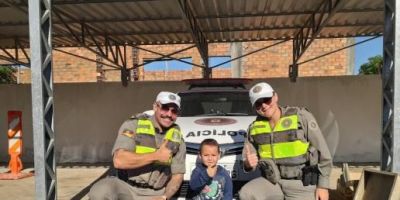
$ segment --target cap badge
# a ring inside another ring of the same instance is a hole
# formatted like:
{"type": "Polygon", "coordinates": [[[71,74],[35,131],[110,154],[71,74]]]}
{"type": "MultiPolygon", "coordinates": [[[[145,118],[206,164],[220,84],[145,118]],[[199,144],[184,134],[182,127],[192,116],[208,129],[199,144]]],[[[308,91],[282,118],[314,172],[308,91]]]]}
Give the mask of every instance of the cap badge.
{"type": "Polygon", "coordinates": [[[260,86],[256,86],[255,88],[254,86],[253,93],[259,93],[262,89],[262,87],[260,86]]]}
{"type": "Polygon", "coordinates": [[[176,100],[176,97],[173,95],[171,94],[168,96],[170,100],[176,100]]]}

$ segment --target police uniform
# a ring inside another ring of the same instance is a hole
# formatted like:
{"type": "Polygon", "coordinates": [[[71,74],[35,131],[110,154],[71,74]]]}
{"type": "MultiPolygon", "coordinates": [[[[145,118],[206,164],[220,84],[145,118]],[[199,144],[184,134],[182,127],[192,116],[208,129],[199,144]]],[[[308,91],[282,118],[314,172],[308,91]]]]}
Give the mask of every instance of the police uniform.
{"type": "MultiPolygon", "coordinates": [[[[313,115],[304,108],[294,107],[279,107],[283,114],[274,128],[270,128],[267,119],[260,116],[250,125],[245,145],[249,145],[252,152],[256,152],[260,160],[264,159],[272,161],[277,168],[279,178],[276,185],[262,176],[252,180],[242,187],[240,194],[240,199],[244,200],[251,199],[260,200],[268,199],[303,200],[315,199],[315,193],[316,187],[323,188],[329,188],[329,177],[332,165],[332,159],[327,144],[313,115]],[[302,181],[304,173],[303,168],[313,162],[319,174],[316,185],[312,185],[304,186],[302,181]]],[[[246,155],[246,148],[244,148],[242,155],[246,155]]]]}
{"type": "MultiPolygon", "coordinates": [[[[172,149],[173,156],[168,163],[154,163],[135,169],[119,171],[126,177],[108,177],[101,180],[93,186],[89,194],[90,199],[125,199],[146,200],[158,196],[164,195],[166,185],[173,174],[185,174],[185,165],[186,147],[181,134],[180,135],[179,127],[175,124],[167,130],[163,131],[157,128],[154,116],[141,115],[137,115],[126,121],[120,127],[116,141],[113,148],[112,153],[119,149],[123,149],[139,153],[147,153],[156,151],[160,146],[166,137],[172,137],[171,139],[180,142],[176,149],[172,149]],[[151,132],[153,135],[152,139],[147,139],[151,132]],[[142,135],[138,133],[143,132],[142,135]]],[[[168,148],[171,148],[168,143],[168,148]]]]}

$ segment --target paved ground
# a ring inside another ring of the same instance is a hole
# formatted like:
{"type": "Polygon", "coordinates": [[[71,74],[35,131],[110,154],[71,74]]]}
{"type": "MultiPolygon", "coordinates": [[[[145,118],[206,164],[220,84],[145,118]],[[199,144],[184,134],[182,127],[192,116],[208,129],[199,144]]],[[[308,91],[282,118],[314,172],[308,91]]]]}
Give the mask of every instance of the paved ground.
{"type": "MultiPolygon", "coordinates": [[[[73,199],[89,199],[85,196],[89,190],[91,184],[104,174],[108,169],[107,167],[103,166],[89,167],[91,166],[70,166],[66,167],[58,167],[56,173],[57,171],[57,189],[58,199],[62,200],[73,199]]],[[[30,177],[25,179],[15,180],[0,180],[0,199],[5,200],[9,199],[12,200],[26,200],[35,199],[35,193],[34,177],[30,177]]],[[[0,168],[0,173],[8,171],[3,167],[0,168]]],[[[28,172],[33,170],[33,168],[28,168],[23,171],[28,172]]]]}
{"type": "MultiPolygon", "coordinates": [[[[91,184],[103,175],[109,168],[105,166],[66,166],[57,168],[57,189],[58,199],[62,200],[73,199],[88,199],[86,195],[90,188],[91,184]]],[[[0,200],[26,200],[34,199],[34,176],[19,180],[0,180],[0,200]]],[[[334,190],[336,189],[337,181],[341,173],[341,167],[335,167],[330,180],[331,190],[332,188],[331,199],[340,199],[335,197],[337,196],[334,190]]],[[[363,168],[378,168],[373,165],[363,166],[350,166],[351,178],[359,178],[363,168]]],[[[3,165],[0,169],[0,173],[6,172],[7,170],[3,165]]],[[[28,168],[23,171],[28,172],[33,170],[33,168],[28,168]]]]}

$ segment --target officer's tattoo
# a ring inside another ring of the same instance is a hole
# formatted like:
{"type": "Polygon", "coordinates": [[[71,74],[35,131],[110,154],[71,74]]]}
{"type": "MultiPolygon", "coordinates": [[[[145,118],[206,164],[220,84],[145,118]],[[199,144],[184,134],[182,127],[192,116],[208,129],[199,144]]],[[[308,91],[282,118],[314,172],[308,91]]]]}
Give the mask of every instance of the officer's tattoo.
{"type": "Polygon", "coordinates": [[[178,191],[183,180],[183,174],[173,174],[171,178],[166,187],[165,194],[167,197],[167,199],[169,199],[178,191]]]}

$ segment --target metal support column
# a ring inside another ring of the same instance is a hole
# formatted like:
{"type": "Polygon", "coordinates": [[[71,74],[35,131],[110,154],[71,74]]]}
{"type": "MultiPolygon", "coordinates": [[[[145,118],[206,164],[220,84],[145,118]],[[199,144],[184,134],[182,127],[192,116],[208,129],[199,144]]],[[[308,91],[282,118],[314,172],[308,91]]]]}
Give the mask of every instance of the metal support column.
{"type": "Polygon", "coordinates": [[[400,70],[396,70],[395,67],[400,65],[400,43],[397,43],[397,38],[400,37],[400,15],[399,17],[400,4],[396,4],[396,0],[385,0],[385,18],[384,39],[383,37],[384,47],[383,53],[384,59],[384,64],[382,74],[383,99],[382,128],[381,162],[381,170],[400,173],[400,79],[400,70]]]}
{"type": "Polygon", "coordinates": [[[52,31],[51,20],[51,0],[29,0],[29,24],[31,59],[32,85],[32,110],[33,128],[34,150],[35,180],[35,188],[36,194],[35,199],[56,199],[56,175],[55,150],[55,136],[54,132],[53,95],[52,60],[52,39],[51,35],[52,31]]]}
{"type": "Polygon", "coordinates": [[[139,63],[139,49],[135,47],[132,47],[132,52],[131,50],[132,56],[132,63],[133,67],[131,71],[132,71],[131,79],[135,80],[133,81],[138,81],[139,79],[139,71],[138,67],[139,63]]]}
{"type": "Polygon", "coordinates": [[[212,70],[209,68],[208,55],[208,43],[204,33],[201,30],[198,22],[196,18],[193,13],[194,13],[189,0],[178,0],[178,2],[182,12],[182,18],[185,20],[194,41],[202,59],[204,64],[203,74],[203,78],[211,78],[212,74],[212,70]]]}
{"type": "Polygon", "coordinates": [[[321,31],[322,29],[336,12],[340,7],[344,1],[340,0],[324,0],[316,10],[311,15],[304,25],[293,38],[293,64],[289,66],[289,76],[292,81],[296,81],[298,74],[298,62],[304,53],[321,31]]]}
{"type": "Polygon", "coordinates": [[[100,55],[100,51],[96,46],[96,52],[99,52],[96,55],[96,71],[97,75],[96,76],[97,82],[101,82],[105,81],[105,70],[103,68],[104,65],[102,64],[103,62],[103,57],[100,56],[99,53],[100,55]]]}
{"type": "MultiPolygon", "coordinates": [[[[242,76],[242,64],[241,59],[237,59],[237,60],[231,62],[232,77],[237,78],[243,77],[242,76]]],[[[235,42],[230,44],[230,48],[231,58],[234,58],[242,56],[242,43],[240,42],[235,42]]]]}
{"type": "MultiPolygon", "coordinates": [[[[116,46],[117,58],[119,54],[122,64],[121,73],[121,77],[122,85],[125,87],[127,87],[129,82],[131,81],[130,71],[127,67],[127,58],[126,45],[123,45],[122,48],[123,48],[123,52],[121,52],[119,46],[116,46]]],[[[118,58],[117,59],[118,61],[118,58]]]]}

